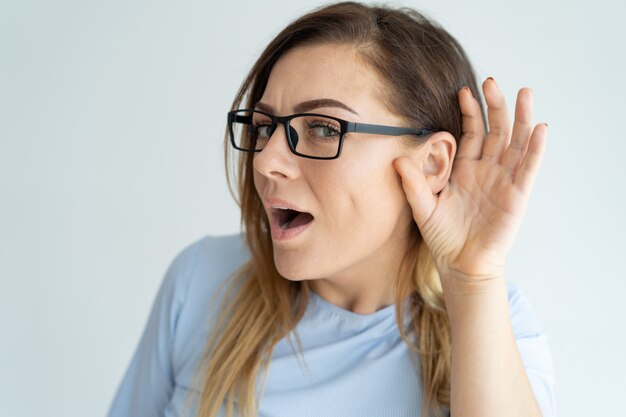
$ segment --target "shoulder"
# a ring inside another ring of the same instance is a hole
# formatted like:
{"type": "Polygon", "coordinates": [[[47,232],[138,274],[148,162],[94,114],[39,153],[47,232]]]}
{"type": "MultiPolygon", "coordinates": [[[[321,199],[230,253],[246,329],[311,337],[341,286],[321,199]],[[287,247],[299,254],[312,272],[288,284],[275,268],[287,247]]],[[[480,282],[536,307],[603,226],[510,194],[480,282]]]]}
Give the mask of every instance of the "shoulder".
{"type": "Polygon", "coordinates": [[[207,235],[185,246],[176,256],[173,262],[174,264],[181,263],[189,268],[210,269],[235,266],[242,263],[242,258],[248,258],[248,251],[245,242],[245,236],[241,233],[221,236],[207,235]]]}
{"type": "Polygon", "coordinates": [[[171,263],[169,268],[168,275],[172,275],[173,285],[178,287],[178,293],[187,301],[191,293],[206,292],[212,289],[249,259],[249,253],[243,234],[232,234],[221,236],[207,235],[190,243],[178,252],[171,263]]]}
{"type": "Polygon", "coordinates": [[[173,371],[176,384],[185,387],[189,386],[194,365],[200,356],[210,330],[219,314],[221,302],[226,289],[228,280],[249,258],[249,251],[245,242],[245,234],[234,234],[223,236],[205,236],[189,244],[180,251],[172,263],[182,272],[176,278],[180,296],[180,308],[176,315],[170,317],[174,330],[172,334],[173,342],[171,356],[173,363],[173,371]]]}
{"type": "Polygon", "coordinates": [[[183,264],[188,267],[198,261],[202,264],[206,264],[207,260],[218,261],[218,264],[237,262],[239,258],[237,255],[241,255],[243,251],[247,255],[247,248],[245,244],[245,236],[241,233],[221,236],[207,235],[190,243],[178,252],[174,259],[173,264],[178,265],[183,264]]]}
{"type": "Polygon", "coordinates": [[[226,236],[205,236],[190,243],[179,251],[170,263],[160,287],[155,303],[155,308],[161,311],[162,315],[169,316],[169,325],[171,329],[171,334],[176,334],[181,316],[188,310],[189,304],[193,305],[206,303],[220,285],[247,260],[249,256],[244,236],[240,233],[226,236]]]}

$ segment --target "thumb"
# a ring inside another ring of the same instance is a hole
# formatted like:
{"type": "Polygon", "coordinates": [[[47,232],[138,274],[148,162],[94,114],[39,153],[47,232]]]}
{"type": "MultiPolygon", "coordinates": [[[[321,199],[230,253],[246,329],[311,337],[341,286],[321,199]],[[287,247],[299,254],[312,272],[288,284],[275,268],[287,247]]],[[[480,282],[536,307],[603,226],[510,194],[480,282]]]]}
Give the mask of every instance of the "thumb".
{"type": "Polygon", "coordinates": [[[412,209],[413,217],[421,231],[422,227],[430,217],[437,204],[437,197],[433,195],[432,190],[420,168],[410,158],[404,157],[399,157],[393,161],[394,167],[401,177],[403,188],[408,201],[412,209]]]}

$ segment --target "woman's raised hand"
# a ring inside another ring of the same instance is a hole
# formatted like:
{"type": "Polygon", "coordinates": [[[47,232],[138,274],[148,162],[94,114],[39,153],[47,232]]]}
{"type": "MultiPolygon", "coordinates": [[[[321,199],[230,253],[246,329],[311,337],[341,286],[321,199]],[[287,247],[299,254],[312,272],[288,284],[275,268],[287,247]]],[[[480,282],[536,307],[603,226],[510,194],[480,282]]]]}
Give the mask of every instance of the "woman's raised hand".
{"type": "Polygon", "coordinates": [[[438,195],[433,194],[423,172],[405,158],[398,159],[394,164],[402,178],[403,187],[419,229],[434,258],[441,277],[455,275],[474,280],[503,276],[505,260],[522,221],[533,186],[544,154],[547,132],[547,124],[532,125],[532,91],[528,88],[520,89],[517,98],[514,123],[511,131],[507,107],[503,96],[492,77],[482,83],[488,111],[489,131],[486,137],[479,104],[466,86],[460,90],[458,96],[463,119],[463,132],[448,183],[438,195]]]}

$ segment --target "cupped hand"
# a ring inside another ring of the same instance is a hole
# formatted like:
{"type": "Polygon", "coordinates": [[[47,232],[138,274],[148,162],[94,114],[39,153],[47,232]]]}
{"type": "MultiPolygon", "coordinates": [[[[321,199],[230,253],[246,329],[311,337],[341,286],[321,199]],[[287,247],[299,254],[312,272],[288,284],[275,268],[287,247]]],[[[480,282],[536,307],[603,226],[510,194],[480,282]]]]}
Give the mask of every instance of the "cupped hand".
{"type": "Polygon", "coordinates": [[[511,247],[523,218],[527,205],[545,150],[547,124],[532,125],[532,90],[525,88],[520,89],[517,98],[514,123],[511,130],[505,99],[493,79],[489,78],[482,84],[487,106],[489,131],[486,136],[479,105],[466,86],[459,91],[459,101],[463,119],[462,134],[448,183],[438,194],[434,194],[422,170],[406,157],[396,159],[394,165],[402,179],[402,185],[416,222],[442,277],[457,274],[474,278],[503,276],[506,257],[511,247]]]}

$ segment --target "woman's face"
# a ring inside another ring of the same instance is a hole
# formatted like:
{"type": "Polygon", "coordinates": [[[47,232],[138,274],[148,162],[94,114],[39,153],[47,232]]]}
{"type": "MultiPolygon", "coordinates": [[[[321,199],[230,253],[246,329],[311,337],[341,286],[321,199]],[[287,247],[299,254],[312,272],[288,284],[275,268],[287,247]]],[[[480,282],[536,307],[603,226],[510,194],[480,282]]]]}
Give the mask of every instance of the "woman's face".
{"type": "MultiPolygon", "coordinates": [[[[416,147],[404,145],[399,137],[352,133],[345,136],[341,157],[334,160],[316,160],[303,158],[291,153],[286,140],[284,127],[279,124],[262,151],[254,155],[254,181],[258,195],[262,199],[271,224],[275,264],[281,275],[290,280],[322,279],[335,284],[362,285],[395,277],[397,264],[404,253],[412,219],[410,208],[404,194],[399,177],[392,164],[395,158],[415,151],[416,147]],[[281,229],[275,207],[293,206],[312,215],[314,219],[303,228],[281,229]],[[299,230],[295,236],[288,236],[299,230]]],[[[380,85],[378,77],[359,60],[353,48],[343,45],[322,44],[294,48],[281,57],[272,70],[258,109],[270,109],[270,113],[280,116],[293,114],[298,104],[309,100],[331,99],[341,102],[357,113],[338,107],[325,105],[307,111],[335,116],[349,121],[396,126],[405,126],[400,118],[390,113],[378,99],[375,92],[380,85]]]]}

